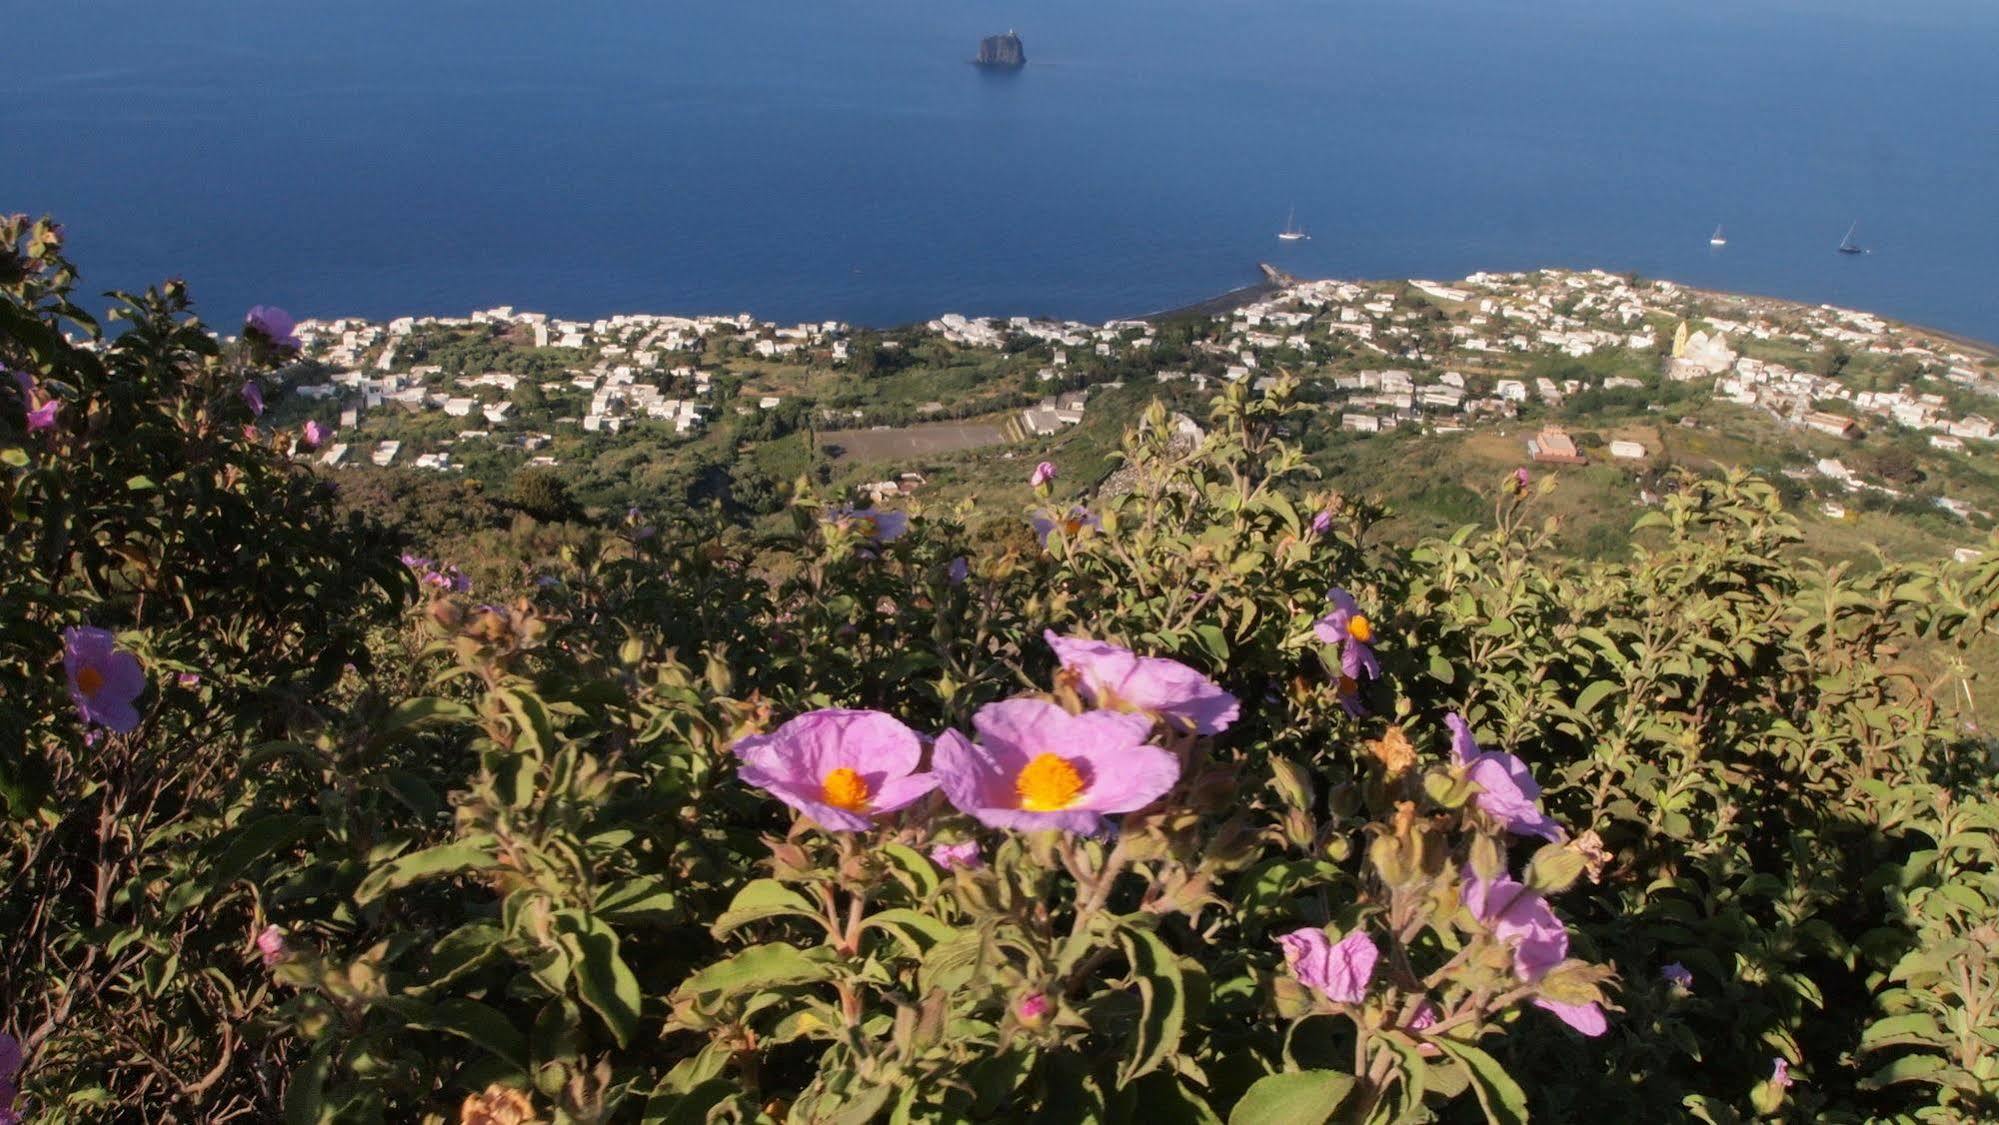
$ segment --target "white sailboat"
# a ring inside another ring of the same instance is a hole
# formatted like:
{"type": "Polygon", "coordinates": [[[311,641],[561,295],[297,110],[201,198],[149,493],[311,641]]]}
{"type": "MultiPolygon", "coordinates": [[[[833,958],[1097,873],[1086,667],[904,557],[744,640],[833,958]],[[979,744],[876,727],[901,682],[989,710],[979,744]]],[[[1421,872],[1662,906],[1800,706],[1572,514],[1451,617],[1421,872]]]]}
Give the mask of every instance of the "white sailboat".
{"type": "Polygon", "coordinates": [[[1710,239],[1710,245],[1714,247],[1721,247],[1727,245],[1727,240],[1724,235],[1722,226],[1718,225],[1710,239]]]}
{"type": "Polygon", "coordinates": [[[1838,253],[1850,255],[1858,255],[1866,252],[1864,248],[1852,240],[1857,228],[1857,221],[1855,221],[1846,234],[1837,248],[1838,253]]]}
{"type": "Polygon", "coordinates": [[[1297,241],[1309,239],[1309,235],[1297,227],[1295,221],[1295,206],[1288,215],[1285,229],[1278,234],[1279,239],[1285,241],[1297,241]]]}

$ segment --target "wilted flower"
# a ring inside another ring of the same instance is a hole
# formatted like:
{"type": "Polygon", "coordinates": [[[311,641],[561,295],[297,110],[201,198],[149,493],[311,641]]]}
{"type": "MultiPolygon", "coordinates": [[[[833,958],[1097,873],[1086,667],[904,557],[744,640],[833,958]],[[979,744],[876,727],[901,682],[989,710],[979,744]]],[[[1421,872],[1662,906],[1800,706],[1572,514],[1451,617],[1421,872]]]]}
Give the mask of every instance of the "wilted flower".
{"type": "Polygon", "coordinates": [[[329,432],[318,420],[310,420],[305,423],[302,433],[303,444],[309,449],[316,449],[322,444],[329,432]]]}
{"type": "Polygon", "coordinates": [[[930,792],[939,783],[937,774],[915,772],[922,760],[922,742],[914,732],[888,714],[863,710],[820,709],[794,718],[770,734],[745,737],[733,745],[742,762],[737,774],[747,785],[762,788],[830,831],[861,831],[871,827],[874,817],[902,808],[930,792]]]}
{"type": "Polygon", "coordinates": [[[1661,976],[1670,985],[1679,989],[1691,990],[1694,982],[1693,974],[1681,963],[1675,962],[1663,966],[1661,970],[1661,976]]]}
{"type": "Polygon", "coordinates": [[[1239,715],[1238,699],[1194,669],[1171,659],[1138,656],[1108,642],[1061,636],[1046,630],[1043,637],[1053,649],[1062,667],[1076,676],[1080,694],[1095,706],[1113,710],[1136,710],[1169,717],[1181,728],[1210,736],[1227,729],[1239,715]]]}
{"type": "Polygon", "coordinates": [[[964,869],[975,869],[985,866],[976,841],[968,840],[953,844],[940,843],[933,846],[928,853],[932,862],[945,870],[964,869]]]}
{"type": "Polygon", "coordinates": [[[1154,721],[1141,716],[1102,711],[1074,715],[1045,700],[1013,699],[985,705],[972,718],[980,740],[973,742],[956,731],[947,731],[937,740],[932,761],[942,790],[954,806],[991,827],[1027,830],[1057,829],[1086,834],[1106,827],[1105,814],[1130,812],[1145,807],[1170,790],[1179,778],[1181,763],[1175,755],[1146,743],[1154,721]]]}
{"type": "Polygon", "coordinates": [[[891,542],[905,534],[909,526],[909,516],[905,512],[879,510],[875,508],[855,509],[850,507],[837,510],[832,517],[835,524],[864,539],[879,543],[891,542]]]}
{"type": "Polygon", "coordinates": [[[1770,1081],[1771,1085],[1779,1089],[1786,1089],[1793,1085],[1795,1081],[1790,1075],[1788,1061],[1781,1057],[1777,1057],[1773,1060],[1773,1073],[1770,1081]]]}
{"type": "Polygon", "coordinates": [[[1343,675],[1357,682],[1363,678],[1377,681],[1381,676],[1381,669],[1371,645],[1374,634],[1373,622],[1361,613],[1355,599],[1344,590],[1336,588],[1329,591],[1328,597],[1334,608],[1315,623],[1315,634],[1323,643],[1340,645],[1341,651],[1341,667],[1343,675]]]}
{"type": "Polygon", "coordinates": [[[1525,494],[1529,486],[1530,478],[1528,470],[1524,467],[1517,467],[1512,474],[1511,489],[1516,496],[1525,494]]]}
{"type": "Polygon", "coordinates": [[[1365,998],[1379,954],[1374,942],[1364,931],[1355,930],[1335,945],[1320,928],[1306,927],[1278,937],[1288,967],[1301,983],[1337,1003],[1359,1003],[1365,998]]]}
{"type": "Polygon", "coordinates": [[[284,960],[287,954],[287,946],[284,929],[272,923],[258,934],[255,940],[255,944],[259,951],[264,965],[268,967],[274,966],[284,960]]]}
{"type": "Polygon", "coordinates": [[[1564,830],[1539,808],[1540,789],[1525,764],[1515,756],[1501,751],[1480,751],[1468,723],[1455,713],[1444,718],[1451,730],[1454,758],[1469,779],[1482,788],[1475,801],[1480,808],[1500,821],[1514,834],[1540,836],[1551,841],[1560,841],[1564,836],[1564,830]]]}
{"type": "Polygon", "coordinates": [[[1046,511],[1037,511],[1030,520],[1041,546],[1045,548],[1050,535],[1059,529],[1069,538],[1075,538],[1085,531],[1101,528],[1101,519],[1079,504],[1072,508],[1068,516],[1058,519],[1046,511]]]}
{"type": "Polygon", "coordinates": [[[139,714],[133,703],[146,687],[146,676],[136,655],[119,649],[115,635],[106,629],[83,626],[64,629],[64,662],[70,696],[83,720],[125,734],[138,726],[139,714]]]}
{"type": "Polygon", "coordinates": [[[1585,862],[1589,878],[1593,883],[1600,881],[1602,873],[1613,857],[1605,847],[1599,834],[1593,829],[1588,829],[1574,838],[1572,845],[1585,862]]]}
{"type": "Polygon", "coordinates": [[[1042,461],[1035,468],[1030,477],[1030,485],[1037,488],[1045,485],[1057,479],[1058,475],[1057,467],[1051,462],[1042,461]]]}
{"type": "Polygon", "coordinates": [[[967,559],[961,556],[953,559],[947,568],[946,575],[949,582],[955,586],[965,582],[969,574],[969,564],[967,559]]]}
{"type": "Polygon", "coordinates": [[[296,326],[292,317],[282,309],[270,306],[255,306],[246,314],[245,327],[246,332],[261,337],[263,341],[281,350],[296,351],[302,346],[295,333],[296,326]]]}
{"type": "Polygon", "coordinates": [[[245,441],[253,443],[261,442],[262,438],[261,432],[255,424],[252,423],[243,425],[241,432],[245,441]]]}
{"type": "Polygon", "coordinates": [[[176,680],[177,684],[184,688],[191,688],[199,685],[202,678],[197,672],[182,672],[177,675],[176,680]]]}
{"type": "Polygon", "coordinates": [[[535,1112],[531,1099],[521,1091],[495,1083],[489,1086],[480,1094],[468,1096],[461,1105],[459,1125],[541,1125],[542,1120],[535,1112]]]}
{"type": "Polygon", "coordinates": [[[1333,527],[1333,513],[1329,508],[1318,512],[1313,518],[1310,525],[1311,531],[1318,535],[1326,535],[1333,527]]]}
{"type": "MultiPolygon", "coordinates": [[[[1469,867],[1463,871],[1462,903],[1498,940],[1512,948],[1514,974],[1525,983],[1536,983],[1567,957],[1569,940],[1566,929],[1543,897],[1505,874],[1488,881],[1481,880],[1469,867]]],[[[1586,1036],[1602,1035],[1608,1027],[1598,1004],[1569,1005],[1538,997],[1534,1002],[1586,1036]]]]}
{"type": "Polygon", "coordinates": [[[260,417],[266,410],[266,402],[260,385],[255,379],[244,382],[240,390],[240,395],[250,409],[254,417],[260,417]]]}

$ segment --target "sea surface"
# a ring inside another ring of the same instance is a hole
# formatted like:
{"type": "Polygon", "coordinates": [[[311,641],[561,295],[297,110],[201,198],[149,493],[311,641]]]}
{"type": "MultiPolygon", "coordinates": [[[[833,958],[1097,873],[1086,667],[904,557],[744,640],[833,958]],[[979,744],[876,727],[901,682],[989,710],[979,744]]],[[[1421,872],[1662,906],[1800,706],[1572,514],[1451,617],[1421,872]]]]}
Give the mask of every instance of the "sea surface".
{"type": "Polygon", "coordinates": [[[1478,270],[1597,266],[1714,287],[1861,307],[1993,340],[1999,334],[1999,4],[1988,0],[797,0],[0,0],[0,209],[54,213],[94,290],[185,275],[211,322],[232,323],[249,304],[277,303],[300,315],[458,314],[499,303],[581,317],[624,311],[751,313],[769,319],[896,324],[950,312],[1108,318],[1179,306],[1255,280],[1260,259],[1302,276],[1450,278],[1478,270]],[[1014,28],[1031,61],[1020,73],[990,74],[968,65],[980,37],[1014,28]],[[1292,208],[1311,241],[1276,240],[1292,208]],[[1866,256],[1833,252],[1854,221],[1866,256]]]}

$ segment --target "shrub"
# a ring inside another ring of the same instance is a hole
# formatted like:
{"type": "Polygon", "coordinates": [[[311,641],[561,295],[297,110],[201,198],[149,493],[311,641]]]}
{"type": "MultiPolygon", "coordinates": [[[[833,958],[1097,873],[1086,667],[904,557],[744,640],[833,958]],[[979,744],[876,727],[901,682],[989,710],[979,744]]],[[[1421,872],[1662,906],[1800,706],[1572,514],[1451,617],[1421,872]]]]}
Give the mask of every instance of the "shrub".
{"type": "Polygon", "coordinates": [[[504,603],[423,559],[401,566],[378,531],[327,523],[316,483],[264,446],[202,435],[201,419],[238,409],[231,366],[161,293],[104,359],[51,338],[61,284],[12,293],[5,362],[34,362],[27,402],[0,405],[8,427],[54,393],[70,431],[6,430],[8,578],[7,697],[38,754],[114,753],[163,773],[105,858],[108,791],[72,771],[10,811],[7,870],[9,1028],[25,1039],[24,1096],[43,1120],[157,1116],[310,1120],[1127,1121],[1141,1113],[1231,1123],[1446,1119],[1981,1120],[1999,1111],[1988,1022],[1999,898],[1989,748],[1970,740],[1948,703],[1999,615],[1999,565],[1893,565],[1859,576],[1794,555],[1797,532],[1768,485],[1747,475],[1679,480],[1615,559],[1555,554],[1541,486],[1496,481],[1492,522],[1406,548],[1372,542],[1370,507],[1318,490],[1286,427],[1289,391],[1226,390],[1191,446],[1154,407],[1123,442],[1117,489],[1021,518],[970,507],[897,514],[828,507],[801,481],[784,528],[753,538],[710,517],[513,541],[545,580],[504,603]],[[184,524],[214,559],[258,552],[248,580],[213,590],[191,557],[161,587],[40,561],[72,488],[94,497],[95,543],[143,543],[184,524]],[[148,677],[137,730],[88,744],[64,685],[62,627],[106,624],[148,677]],[[233,501],[129,485],[145,449],[257,488],[233,501]],[[201,712],[160,686],[189,644],[227,690],[201,712]],[[421,573],[426,599],[395,627],[370,629],[421,573]]]}

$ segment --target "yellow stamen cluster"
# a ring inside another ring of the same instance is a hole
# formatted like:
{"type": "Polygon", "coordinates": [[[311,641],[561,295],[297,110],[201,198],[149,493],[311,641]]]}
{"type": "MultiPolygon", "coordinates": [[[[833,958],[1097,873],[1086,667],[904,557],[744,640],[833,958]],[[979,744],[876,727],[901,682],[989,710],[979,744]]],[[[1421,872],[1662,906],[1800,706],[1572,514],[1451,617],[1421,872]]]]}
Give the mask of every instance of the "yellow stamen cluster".
{"type": "Polygon", "coordinates": [[[1086,788],[1084,778],[1071,761],[1052,753],[1042,753],[1030,761],[1016,777],[1015,785],[1023,810],[1034,812],[1060,811],[1071,806],[1086,788]]]}
{"type": "Polygon", "coordinates": [[[96,667],[86,666],[79,671],[76,676],[76,682],[79,689],[85,696],[95,696],[104,686],[104,677],[96,667]]]}
{"type": "Polygon", "coordinates": [[[1371,642],[1373,635],[1373,627],[1368,618],[1359,614],[1355,614],[1350,619],[1348,626],[1349,635],[1359,642],[1366,643],[1371,642]]]}
{"type": "Polygon", "coordinates": [[[850,811],[859,811],[866,807],[870,794],[867,782],[857,771],[846,767],[838,767],[829,772],[822,782],[822,798],[827,805],[850,811]]]}

